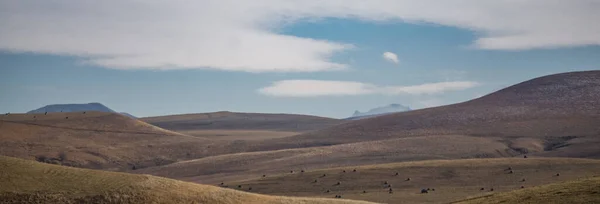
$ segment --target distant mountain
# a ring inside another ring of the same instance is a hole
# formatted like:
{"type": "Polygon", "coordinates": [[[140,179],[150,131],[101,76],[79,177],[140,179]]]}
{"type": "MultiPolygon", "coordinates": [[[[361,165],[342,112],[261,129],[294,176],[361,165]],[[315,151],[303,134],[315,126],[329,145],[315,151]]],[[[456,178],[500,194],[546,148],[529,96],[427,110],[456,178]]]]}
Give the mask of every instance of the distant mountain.
{"type": "Polygon", "coordinates": [[[364,113],[357,110],[354,113],[351,117],[346,119],[353,120],[362,119],[372,117],[388,114],[392,113],[403,112],[411,110],[410,107],[399,104],[390,104],[390,105],[374,108],[364,113]]]}
{"type": "Polygon", "coordinates": [[[56,112],[71,112],[92,111],[107,112],[116,113],[115,111],[99,103],[88,103],[86,104],[57,104],[49,105],[27,112],[28,113],[35,113],[56,112]]]}
{"type": "MultiPolygon", "coordinates": [[[[95,103],[79,104],[57,104],[49,105],[27,112],[28,113],[41,113],[50,112],[48,113],[55,112],[74,112],[93,111],[104,112],[117,113],[117,112],[103,105],[104,104],[93,102],[95,103]]],[[[120,114],[133,118],[138,118],[130,114],[122,112],[120,112],[120,114]]]]}

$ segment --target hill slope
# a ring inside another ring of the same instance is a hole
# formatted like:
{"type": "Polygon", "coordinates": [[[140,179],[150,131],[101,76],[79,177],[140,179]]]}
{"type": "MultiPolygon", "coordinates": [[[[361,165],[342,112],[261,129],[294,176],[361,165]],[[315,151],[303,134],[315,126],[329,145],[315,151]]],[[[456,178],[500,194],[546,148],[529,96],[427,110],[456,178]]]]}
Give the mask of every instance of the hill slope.
{"type": "MultiPolygon", "coordinates": [[[[298,169],[293,173],[267,174],[266,177],[258,176],[240,181],[225,182],[224,185],[235,190],[240,184],[243,191],[245,187],[252,187],[252,191],[272,195],[333,197],[340,194],[344,198],[389,203],[446,203],[450,201],[463,199],[474,196],[481,196],[520,189],[522,185],[526,189],[533,188],[522,195],[533,195],[532,191],[537,193],[535,186],[596,176],[600,176],[600,161],[588,159],[544,158],[501,158],[493,159],[436,160],[382,164],[374,165],[312,170],[307,168],[303,173],[298,169]],[[428,193],[422,194],[420,189],[429,189],[428,193]],[[389,194],[390,184],[393,191],[389,194]],[[510,173],[509,166],[514,173],[510,173]]],[[[571,195],[562,199],[560,203],[570,203],[576,200],[573,196],[577,191],[563,191],[564,195],[571,195]]],[[[596,182],[595,187],[589,186],[585,189],[591,197],[590,187],[595,188],[595,192],[599,190],[596,182]]],[[[499,201],[503,196],[499,196],[492,200],[499,201]]],[[[510,203],[523,203],[521,202],[506,202],[510,203]]]]}
{"type": "Polygon", "coordinates": [[[525,189],[508,192],[489,195],[460,201],[454,203],[474,204],[477,203],[485,204],[506,203],[528,203],[532,204],[543,203],[555,204],[570,203],[574,204],[595,203],[600,203],[600,177],[595,177],[593,178],[581,179],[573,181],[551,184],[525,189]]]}
{"type": "Polygon", "coordinates": [[[176,115],[164,116],[141,118],[143,121],[162,128],[179,132],[189,135],[208,137],[214,139],[244,140],[286,137],[294,135],[303,132],[307,132],[334,126],[343,122],[343,120],[313,116],[288,114],[237,113],[233,112],[215,112],[213,113],[207,113],[176,115]]]}
{"type": "Polygon", "coordinates": [[[334,167],[385,163],[407,161],[435,159],[486,158],[501,157],[508,157],[519,154],[501,142],[490,138],[483,138],[455,135],[449,136],[430,136],[392,139],[379,141],[365,142],[319,147],[289,149],[219,155],[178,162],[162,166],[139,169],[134,172],[154,175],[203,183],[210,183],[257,177],[264,174],[276,174],[292,170],[330,168],[334,167]]]}
{"type": "Polygon", "coordinates": [[[110,169],[119,170],[167,164],[180,160],[198,158],[208,155],[219,154],[221,150],[234,151],[229,148],[220,148],[228,144],[217,143],[203,138],[188,136],[162,129],[140,121],[116,113],[94,112],[71,112],[69,113],[27,114],[13,114],[0,116],[0,155],[31,159],[80,167],[99,169],[110,169]]]}
{"type": "Polygon", "coordinates": [[[210,203],[221,204],[244,203],[284,203],[288,204],[325,203],[367,203],[357,201],[325,199],[293,198],[274,196],[266,196],[210,186],[190,183],[151,176],[82,169],[46,164],[14,158],[0,156],[0,199],[4,203],[210,203]]]}
{"type": "Polygon", "coordinates": [[[262,150],[305,147],[338,144],[394,138],[430,135],[462,135],[505,138],[508,145],[514,146],[515,150],[525,153],[550,151],[553,156],[566,156],[600,158],[600,149],[596,148],[600,143],[600,75],[600,71],[588,71],[558,74],[537,78],[509,87],[483,97],[462,103],[445,106],[387,115],[349,122],[326,129],[286,138],[264,141],[254,150],[262,150]],[[525,140],[535,141],[532,143],[524,143],[525,140]]]}

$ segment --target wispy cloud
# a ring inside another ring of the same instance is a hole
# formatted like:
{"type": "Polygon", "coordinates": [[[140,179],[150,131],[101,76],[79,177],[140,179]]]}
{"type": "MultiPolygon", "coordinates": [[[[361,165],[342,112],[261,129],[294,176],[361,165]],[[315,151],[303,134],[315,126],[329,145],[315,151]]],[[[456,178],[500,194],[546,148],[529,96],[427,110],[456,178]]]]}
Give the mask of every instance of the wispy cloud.
{"type": "Polygon", "coordinates": [[[381,86],[365,83],[349,81],[334,81],[312,80],[285,80],[275,82],[269,86],[259,89],[258,92],[265,95],[280,97],[307,97],[330,96],[347,96],[373,94],[397,95],[406,94],[410,95],[433,94],[438,94],[450,91],[456,91],[471,88],[479,85],[479,83],[470,81],[462,81],[446,82],[432,83],[410,86],[381,86]]]}
{"type": "Polygon", "coordinates": [[[399,62],[398,56],[394,53],[390,52],[384,52],[383,54],[383,58],[388,61],[392,62],[396,64],[400,63],[399,62]]]}
{"type": "Polygon", "coordinates": [[[76,0],[36,0],[20,1],[0,0],[0,50],[81,56],[96,65],[119,69],[214,69],[253,72],[309,72],[345,69],[348,65],[331,60],[334,54],[346,51],[352,48],[351,42],[337,42],[293,36],[279,33],[280,27],[304,20],[311,20],[329,17],[370,21],[399,21],[411,23],[425,22],[468,29],[478,33],[473,45],[478,49],[515,50],[600,45],[600,25],[597,21],[600,17],[600,4],[594,0],[556,1],[541,0],[505,1],[458,0],[449,1],[427,0],[371,0],[367,3],[363,0],[328,1],[314,0],[271,0],[255,1],[209,0],[188,1],[180,0],[155,0],[149,1],[127,0],[82,1],[76,0]]]}

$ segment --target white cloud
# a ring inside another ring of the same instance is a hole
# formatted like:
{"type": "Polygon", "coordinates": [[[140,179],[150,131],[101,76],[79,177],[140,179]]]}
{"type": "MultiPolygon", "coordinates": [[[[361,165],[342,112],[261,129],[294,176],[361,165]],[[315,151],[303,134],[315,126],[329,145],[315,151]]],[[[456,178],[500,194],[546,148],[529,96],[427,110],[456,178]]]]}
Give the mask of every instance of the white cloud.
{"type": "Polygon", "coordinates": [[[330,56],[353,48],[350,44],[285,35],[278,32],[283,27],[301,20],[311,20],[330,17],[371,21],[392,21],[412,23],[431,23],[473,30],[478,36],[473,45],[478,49],[515,50],[600,45],[600,24],[596,22],[600,17],[600,2],[592,0],[488,0],[450,0],[446,1],[430,0],[302,0],[263,0],[259,1],[207,0],[190,1],[186,0],[106,0],[100,1],[78,0],[0,0],[0,49],[16,52],[33,52],[80,56],[97,65],[121,69],[181,69],[206,68],[236,71],[263,72],[303,72],[345,69],[347,65],[332,61],[330,56]]]}
{"type": "Polygon", "coordinates": [[[280,97],[306,97],[329,96],[347,96],[373,94],[399,95],[404,94],[414,95],[431,94],[438,94],[450,91],[456,91],[471,88],[478,85],[478,82],[464,81],[444,82],[423,84],[411,86],[379,86],[365,83],[348,81],[333,81],[311,80],[284,80],[275,82],[270,86],[259,89],[258,92],[265,95],[280,97]]]}
{"type": "Polygon", "coordinates": [[[396,54],[391,52],[385,52],[384,51],[383,56],[384,59],[394,63],[397,64],[399,63],[399,60],[396,54]]]}

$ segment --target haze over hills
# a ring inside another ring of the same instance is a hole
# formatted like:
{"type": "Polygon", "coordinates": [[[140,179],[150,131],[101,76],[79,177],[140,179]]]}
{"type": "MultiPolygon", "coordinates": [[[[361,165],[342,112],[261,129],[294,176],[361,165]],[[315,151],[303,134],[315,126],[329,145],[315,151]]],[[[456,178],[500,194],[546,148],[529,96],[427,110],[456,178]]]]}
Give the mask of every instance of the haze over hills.
{"type": "MultiPolygon", "coordinates": [[[[113,113],[117,113],[117,112],[111,109],[100,103],[94,102],[93,103],[79,104],[59,104],[47,105],[43,107],[30,111],[26,112],[29,113],[44,113],[49,112],[47,113],[58,112],[76,112],[93,111],[113,113]]],[[[128,113],[123,112],[119,113],[125,115],[129,117],[136,118],[136,117],[128,113]]]]}
{"type": "Polygon", "coordinates": [[[350,143],[357,142],[432,135],[461,135],[497,138],[511,148],[522,153],[535,153],[543,155],[600,158],[600,149],[596,148],[600,143],[600,75],[600,71],[587,71],[557,74],[541,77],[520,83],[474,100],[456,104],[387,115],[349,122],[326,129],[290,137],[265,141],[252,150],[261,150],[318,146],[350,143]]]}
{"type": "Polygon", "coordinates": [[[372,117],[388,114],[400,112],[411,111],[410,107],[399,104],[390,104],[390,105],[379,107],[374,108],[369,110],[370,111],[362,112],[356,110],[352,116],[346,119],[353,120],[362,119],[372,117]]]}

